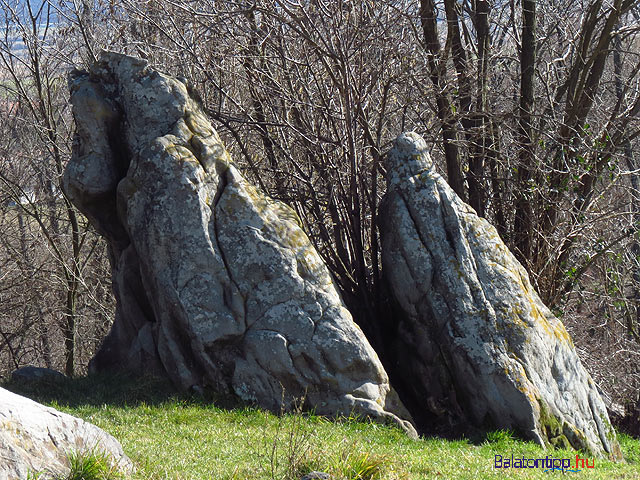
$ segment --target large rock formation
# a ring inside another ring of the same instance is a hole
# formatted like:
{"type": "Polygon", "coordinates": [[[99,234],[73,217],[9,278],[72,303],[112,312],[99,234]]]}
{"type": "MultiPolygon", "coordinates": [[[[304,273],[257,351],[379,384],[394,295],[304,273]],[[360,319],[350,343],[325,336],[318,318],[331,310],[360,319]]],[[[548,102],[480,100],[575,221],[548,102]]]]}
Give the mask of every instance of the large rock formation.
{"type": "Polygon", "coordinates": [[[116,323],[89,368],[96,370],[119,368],[164,374],[184,389],[209,385],[222,393],[231,394],[273,410],[290,407],[293,399],[305,396],[307,405],[324,415],[356,413],[397,422],[413,434],[411,425],[397,416],[407,417],[378,358],[344,305],[328,270],[302,229],[296,213],[290,208],[263,195],[245,181],[234,166],[219,137],[183,82],[155,71],[142,60],[106,52],[88,73],[76,72],[70,82],[77,131],[73,157],[65,171],[64,186],[68,196],[108,240],[112,256],[113,282],[117,302],[116,323]]]}
{"type": "Polygon", "coordinates": [[[461,201],[433,167],[424,140],[412,132],[399,136],[387,159],[387,191],[380,214],[384,273],[402,312],[398,319],[397,361],[404,373],[407,404],[430,412],[429,422],[445,425],[467,422],[483,427],[513,429],[543,445],[569,446],[619,458],[620,451],[603,402],[593,381],[580,362],[570,337],[562,324],[541,301],[531,285],[527,273],[505,246],[492,226],[461,201]]]}
{"type": "Polygon", "coordinates": [[[133,468],[131,461],[124,455],[122,448],[116,439],[99,428],[82,420],[37,403],[31,400],[0,388],[0,480],[26,479],[27,475],[41,473],[55,477],[66,475],[69,470],[68,455],[92,452],[106,455],[111,462],[111,466],[123,473],[131,472],[133,468]]]}

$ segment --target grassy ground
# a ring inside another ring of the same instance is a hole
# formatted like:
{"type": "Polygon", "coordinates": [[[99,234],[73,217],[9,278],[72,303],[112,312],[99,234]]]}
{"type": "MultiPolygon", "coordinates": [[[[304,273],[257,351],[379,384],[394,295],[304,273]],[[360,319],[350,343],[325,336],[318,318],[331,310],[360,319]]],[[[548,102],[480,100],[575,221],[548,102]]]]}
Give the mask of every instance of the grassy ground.
{"type": "Polygon", "coordinates": [[[139,466],[134,479],[297,479],[311,470],[330,471],[336,480],[415,479],[469,479],[502,478],[534,479],[565,475],[571,478],[608,479],[640,479],[640,441],[621,435],[620,440],[627,463],[614,463],[596,458],[594,468],[584,469],[579,473],[545,472],[541,469],[494,469],[495,455],[506,457],[544,458],[547,454],[559,459],[571,459],[571,468],[575,466],[576,451],[545,452],[534,444],[513,439],[507,432],[492,432],[482,441],[472,443],[467,440],[450,441],[437,438],[410,440],[398,429],[349,419],[333,422],[311,415],[291,415],[277,416],[252,408],[222,408],[219,400],[179,396],[172,393],[170,387],[151,381],[100,377],[93,379],[83,378],[33,384],[9,384],[4,387],[25,395],[96,424],[119,439],[126,452],[139,466]]]}

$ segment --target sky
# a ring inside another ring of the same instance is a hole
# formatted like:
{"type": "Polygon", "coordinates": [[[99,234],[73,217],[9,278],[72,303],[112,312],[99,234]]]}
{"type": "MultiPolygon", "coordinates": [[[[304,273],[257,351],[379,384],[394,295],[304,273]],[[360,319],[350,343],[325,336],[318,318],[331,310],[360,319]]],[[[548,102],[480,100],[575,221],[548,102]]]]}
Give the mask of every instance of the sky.
{"type": "Polygon", "coordinates": [[[42,30],[47,22],[47,11],[49,11],[50,21],[55,22],[56,17],[54,8],[49,6],[47,0],[0,0],[0,32],[3,37],[7,28],[10,28],[9,37],[11,45],[11,49],[13,53],[19,52],[24,49],[24,44],[19,30],[15,28],[18,20],[30,27],[30,22],[28,10],[28,4],[31,4],[32,14],[37,15],[39,11],[38,22],[42,30]]]}

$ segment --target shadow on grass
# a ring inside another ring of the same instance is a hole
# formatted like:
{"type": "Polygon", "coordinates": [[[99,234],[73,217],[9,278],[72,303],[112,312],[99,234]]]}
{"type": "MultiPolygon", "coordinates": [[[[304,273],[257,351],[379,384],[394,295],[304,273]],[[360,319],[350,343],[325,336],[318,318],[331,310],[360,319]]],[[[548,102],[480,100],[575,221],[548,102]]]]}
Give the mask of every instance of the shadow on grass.
{"type": "Polygon", "coordinates": [[[25,380],[11,380],[0,385],[3,388],[41,403],[46,404],[56,403],[58,405],[67,407],[112,405],[117,406],[133,406],[142,404],[155,405],[177,400],[195,404],[213,404],[221,408],[228,409],[241,406],[234,399],[222,397],[206,391],[202,394],[191,394],[177,391],[169,381],[153,377],[141,377],[123,373],[107,373],[73,378],[64,377],[58,378],[48,378],[25,380]]]}
{"type": "MultiPolygon", "coordinates": [[[[210,391],[203,394],[191,394],[177,391],[168,381],[152,377],[140,377],[129,374],[115,374],[111,373],[72,378],[67,377],[26,380],[12,380],[4,383],[0,383],[0,387],[44,404],[73,408],[88,406],[100,407],[106,405],[121,407],[133,407],[143,404],[153,406],[177,401],[186,405],[199,405],[214,406],[223,410],[252,408],[250,405],[239,403],[236,399],[222,397],[210,391]]],[[[447,435],[422,432],[424,441],[447,439],[453,446],[460,448],[470,445],[479,446],[491,446],[498,451],[512,451],[520,440],[515,432],[502,430],[496,431],[476,429],[469,429],[465,434],[451,434],[447,435]]],[[[625,435],[619,435],[627,463],[640,464],[640,442],[625,435]]],[[[349,418],[326,419],[340,423],[368,423],[367,419],[349,418]]]]}

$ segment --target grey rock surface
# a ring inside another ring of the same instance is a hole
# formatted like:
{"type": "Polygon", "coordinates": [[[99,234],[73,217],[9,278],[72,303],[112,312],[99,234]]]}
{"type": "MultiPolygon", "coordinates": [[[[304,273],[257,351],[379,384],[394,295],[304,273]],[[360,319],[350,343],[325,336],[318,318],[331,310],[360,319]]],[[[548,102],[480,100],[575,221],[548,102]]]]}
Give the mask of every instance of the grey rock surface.
{"type": "Polygon", "coordinates": [[[390,385],[379,359],[345,307],[328,270],[304,232],[293,209],[262,194],[244,180],[203,111],[182,82],[152,69],[145,61],[105,51],[89,73],[76,73],[70,81],[77,132],[73,156],[65,171],[64,186],[68,196],[108,240],[112,256],[113,282],[118,309],[112,330],[90,366],[90,370],[123,369],[166,375],[184,390],[204,385],[272,410],[291,407],[296,398],[305,397],[306,405],[322,415],[359,414],[396,423],[415,436],[407,413],[390,385]]]}
{"type": "Polygon", "coordinates": [[[331,476],[328,473],[316,471],[312,471],[301,478],[301,480],[331,480],[331,476]]]}
{"type": "Polygon", "coordinates": [[[65,375],[58,371],[52,369],[32,366],[27,366],[16,369],[12,373],[12,381],[25,381],[38,380],[44,378],[58,379],[65,378],[65,375]]]}
{"type": "Polygon", "coordinates": [[[39,472],[48,475],[41,478],[58,475],[65,475],[69,470],[67,455],[72,452],[79,453],[94,451],[106,453],[112,462],[112,466],[124,473],[130,473],[134,466],[123,452],[122,447],[116,439],[99,428],[80,419],[44,406],[29,399],[0,388],[0,480],[8,480],[25,479],[29,473],[33,475],[39,472]]]}
{"type": "Polygon", "coordinates": [[[402,313],[398,319],[396,359],[408,378],[407,391],[414,404],[429,412],[432,420],[452,424],[469,422],[482,427],[512,429],[542,445],[569,446],[616,458],[620,458],[620,450],[604,404],[593,381],[582,365],[570,337],[562,324],[542,302],[532,287],[527,273],[506,247],[493,227],[462,202],[434,168],[423,139],[413,132],[399,136],[387,158],[387,192],[381,208],[383,271],[402,313]]]}

